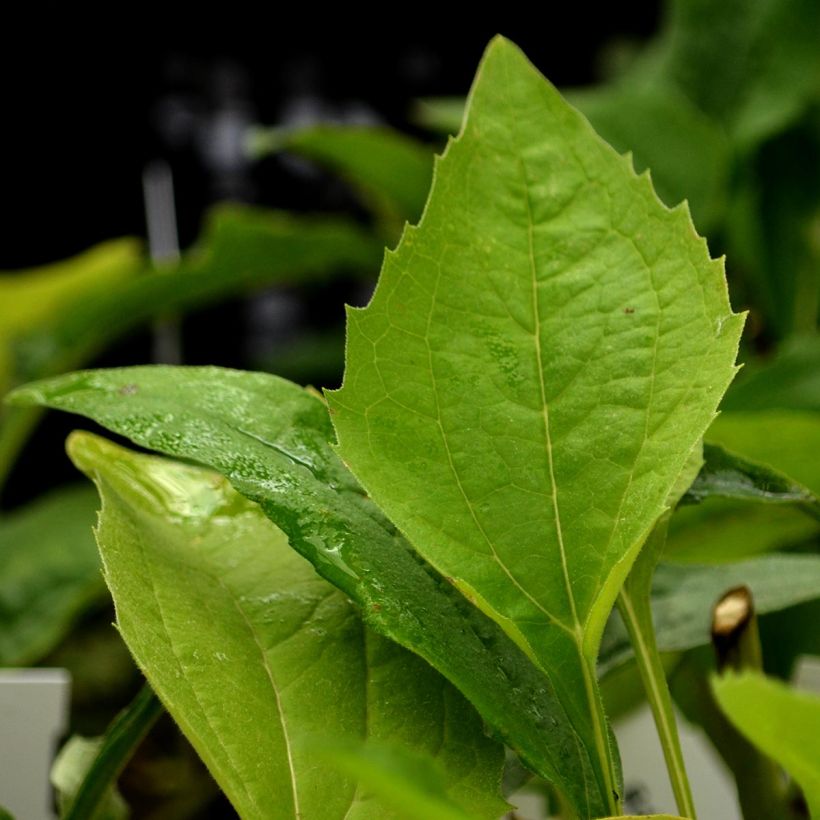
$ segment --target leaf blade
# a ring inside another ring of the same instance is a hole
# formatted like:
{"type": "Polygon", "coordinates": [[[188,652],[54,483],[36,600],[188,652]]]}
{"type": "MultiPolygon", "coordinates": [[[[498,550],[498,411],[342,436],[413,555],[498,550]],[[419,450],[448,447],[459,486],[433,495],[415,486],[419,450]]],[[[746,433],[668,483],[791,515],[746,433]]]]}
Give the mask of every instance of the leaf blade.
{"type": "Polygon", "coordinates": [[[288,534],[292,546],[314,564],[318,572],[341,589],[360,606],[368,625],[425,658],[467,696],[497,735],[516,750],[529,767],[561,788],[580,814],[603,814],[607,808],[597,793],[589,759],[549,681],[541,675],[498,626],[464,601],[452,587],[424,565],[346,470],[331,446],[333,435],[327,408],[315,395],[274,376],[213,368],[152,366],[80,372],[19,388],[9,399],[13,403],[38,404],[84,415],[146,447],[207,466],[226,476],[237,490],[260,504],[268,517],[288,534]]]}
{"type": "Polygon", "coordinates": [[[712,679],[712,688],[721,708],[737,728],[753,743],[783,766],[802,786],[812,818],[820,817],[820,771],[816,765],[820,755],[820,699],[813,695],[792,689],[780,682],[755,673],[747,672],[738,675],[732,674],[712,679]]]}
{"type": "Polygon", "coordinates": [[[328,395],[342,455],[360,481],[421,554],[506,630],[552,680],[588,748],[598,748],[600,788],[608,800],[616,782],[591,668],[607,616],[638,549],[667,505],[667,498],[690,453],[704,433],[732,376],[742,318],[731,312],[721,263],[710,259],[685,210],[665,210],[646,181],[604,143],[510,43],[498,37],[488,48],[471,92],[464,128],[437,164],[434,185],[420,225],[407,230],[396,252],[387,255],[377,290],[367,309],[348,311],[347,367],[343,387],[328,395]]]}
{"type": "Polygon", "coordinates": [[[208,471],[134,453],[87,434],[74,434],[69,445],[73,458],[97,483],[104,501],[98,535],[108,581],[116,602],[120,629],[140,666],[243,817],[345,817],[358,800],[355,784],[316,764],[306,739],[331,728],[342,738],[380,738],[439,755],[453,787],[453,766],[472,792],[472,809],[480,816],[491,818],[504,806],[492,793],[494,773],[499,783],[502,759],[499,747],[484,738],[475,712],[423,662],[364,629],[345,597],[314,575],[311,566],[287,547],[282,533],[273,528],[258,508],[208,471]],[[457,771],[461,756],[474,754],[472,769],[457,771]]]}

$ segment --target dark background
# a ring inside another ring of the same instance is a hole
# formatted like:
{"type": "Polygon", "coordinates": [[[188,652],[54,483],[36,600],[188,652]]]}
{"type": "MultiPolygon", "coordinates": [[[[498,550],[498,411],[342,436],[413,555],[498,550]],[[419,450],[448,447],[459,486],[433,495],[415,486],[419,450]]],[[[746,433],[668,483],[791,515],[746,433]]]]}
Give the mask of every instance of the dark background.
{"type": "MultiPolygon", "coordinates": [[[[167,160],[173,171],[180,242],[183,249],[195,242],[208,206],[226,197],[286,210],[358,212],[356,200],[339,180],[281,156],[250,163],[231,174],[220,173],[202,151],[202,143],[218,114],[229,112],[261,125],[308,124],[310,119],[386,123],[428,140],[436,138],[414,126],[410,113],[414,99],[425,96],[465,96],[486,43],[498,32],[514,40],[558,87],[582,86],[600,80],[608,49],[618,44],[639,44],[660,26],[660,2],[643,2],[621,7],[595,6],[539,7],[540,23],[523,13],[471,14],[459,26],[398,4],[364,15],[357,24],[313,8],[286,10],[274,4],[252,8],[234,2],[217,8],[191,8],[187,19],[175,8],[144,6],[81,15],[46,5],[29,10],[26,20],[6,22],[0,43],[2,90],[2,198],[4,209],[0,270],[20,269],[63,259],[111,237],[146,235],[141,179],[147,162],[167,160]]],[[[344,302],[362,304],[368,296],[359,283],[336,280],[318,289],[282,290],[231,299],[187,316],[182,324],[184,363],[273,370],[299,381],[332,387],[341,382],[344,302]],[[280,363],[299,341],[314,333],[333,333],[339,339],[321,372],[290,373],[265,357],[276,352],[280,363]]],[[[38,496],[43,490],[78,478],[62,451],[66,435],[78,425],[75,417],[49,413],[19,457],[2,498],[8,509],[38,496]]],[[[116,342],[86,366],[101,367],[152,362],[152,332],[146,328],[116,342]]]]}
{"type": "MultiPolygon", "coordinates": [[[[486,42],[499,31],[515,41],[558,87],[588,84],[598,79],[602,46],[613,40],[642,40],[654,32],[660,22],[657,2],[621,5],[537,5],[538,23],[526,13],[475,14],[442,7],[434,15],[399,4],[384,5],[382,13],[362,12],[357,24],[313,8],[288,19],[281,4],[199,6],[184,20],[179,7],[117,6],[116,11],[80,16],[44,6],[31,11],[27,20],[5,26],[2,47],[2,195],[7,211],[0,251],[0,269],[20,268],[65,258],[107,238],[145,233],[140,179],[144,163],[158,156],[172,160],[182,246],[195,239],[205,205],[229,192],[209,172],[186,129],[186,117],[202,120],[226,105],[241,104],[258,123],[277,124],[310,106],[326,116],[369,116],[406,129],[411,100],[422,95],[465,95],[486,42]],[[438,19],[446,13],[465,18],[460,26],[438,19]]],[[[322,208],[322,190],[301,191],[302,182],[276,162],[266,161],[251,167],[239,195],[270,207],[322,208]]]]}

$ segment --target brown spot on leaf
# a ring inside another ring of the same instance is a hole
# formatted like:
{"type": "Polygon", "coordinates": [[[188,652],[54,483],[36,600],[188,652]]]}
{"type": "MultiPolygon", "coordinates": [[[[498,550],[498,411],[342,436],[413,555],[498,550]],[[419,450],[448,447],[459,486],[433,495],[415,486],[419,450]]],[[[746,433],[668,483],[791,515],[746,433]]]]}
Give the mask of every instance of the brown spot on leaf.
{"type": "Polygon", "coordinates": [[[629,306],[624,308],[624,313],[627,314],[632,314],[636,311],[634,307],[629,307],[629,306]]]}
{"type": "Polygon", "coordinates": [[[135,395],[139,390],[138,384],[126,384],[120,387],[118,391],[120,395],[125,396],[135,395]]]}

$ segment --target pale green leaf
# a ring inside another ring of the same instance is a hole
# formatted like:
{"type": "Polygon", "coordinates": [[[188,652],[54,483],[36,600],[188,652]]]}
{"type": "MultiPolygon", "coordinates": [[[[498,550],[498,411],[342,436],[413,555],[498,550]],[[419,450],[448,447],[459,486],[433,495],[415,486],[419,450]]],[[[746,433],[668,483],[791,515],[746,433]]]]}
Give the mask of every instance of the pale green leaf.
{"type": "MultiPolygon", "coordinates": [[[[762,615],[820,598],[820,555],[770,555],[736,563],[711,566],[683,565],[661,563],[655,571],[652,586],[652,614],[658,647],[663,652],[686,650],[709,643],[711,614],[714,604],[727,589],[744,584],[752,590],[756,611],[762,615]]],[[[603,673],[626,660],[632,652],[624,626],[613,618],[608,625],[602,641],[599,668],[603,673]]]]}
{"type": "MultiPolygon", "coordinates": [[[[430,759],[414,756],[388,746],[369,744],[361,747],[334,747],[316,750],[318,755],[355,779],[392,808],[398,816],[410,820],[475,820],[470,814],[447,794],[443,777],[430,759]]],[[[380,815],[372,813],[372,820],[379,820],[380,815]]]]}
{"type": "Polygon", "coordinates": [[[338,174],[362,193],[365,200],[377,213],[402,220],[415,220],[420,216],[431,182],[433,163],[433,151],[402,133],[385,128],[337,125],[318,125],[297,129],[259,129],[251,135],[251,152],[256,155],[288,151],[311,160],[338,174]]]}
{"type": "Polygon", "coordinates": [[[616,783],[592,671],[600,636],[618,591],[644,539],[667,506],[667,498],[732,377],[742,318],[730,312],[722,263],[711,260],[684,207],[669,211],[658,200],[646,177],[636,177],[628,161],[616,154],[508,42],[498,38],[488,49],[472,91],[464,128],[439,162],[422,223],[406,232],[397,251],[387,256],[376,293],[367,309],[349,311],[345,386],[329,396],[342,456],[369,492],[421,554],[499,624],[551,678],[587,748],[596,750],[600,791],[608,796],[616,783]]]}
{"type": "Polygon", "coordinates": [[[182,728],[242,817],[328,819],[368,817],[368,802],[353,781],[316,764],[309,740],[317,735],[364,740],[372,737],[437,756],[455,798],[467,798],[476,816],[492,818],[504,810],[498,793],[503,757],[501,748],[483,736],[481,721],[469,705],[424,662],[366,629],[345,596],[316,576],[311,566],[288,547],[284,535],[269,523],[257,506],[240,496],[219,476],[197,468],[131,452],[89,434],[74,434],[69,447],[73,459],[96,482],[104,503],[97,534],[108,584],[115,601],[119,629],[153,688],[182,728]]]}
{"type": "Polygon", "coordinates": [[[13,345],[16,339],[27,332],[60,319],[63,314],[80,302],[87,294],[128,280],[143,270],[144,262],[137,240],[123,239],[99,245],[78,256],[53,264],[27,270],[0,273],[0,394],[4,394],[18,378],[13,345]]]}
{"type": "Polygon", "coordinates": [[[86,610],[108,599],[100,570],[99,558],[92,533],[97,505],[96,496],[91,488],[83,486],[57,490],[20,509],[0,517],[0,660],[0,666],[24,666],[38,661],[62,639],[86,610]]]}
{"type": "MultiPolygon", "coordinates": [[[[62,817],[73,801],[84,780],[87,773],[97,756],[103,743],[102,738],[88,738],[74,735],[61,749],[55,760],[49,777],[57,793],[57,803],[62,817]]],[[[110,784],[96,808],[95,820],[126,820],[130,814],[126,803],[116,787],[110,784]]]]}
{"type": "MultiPolygon", "coordinates": [[[[154,271],[87,292],[85,298],[15,340],[17,380],[40,378],[75,368],[133,329],[160,315],[193,310],[230,295],[237,295],[267,285],[322,281],[342,271],[367,276],[377,268],[382,255],[381,242],[346,219],[323,217],[301,217],[238,206],[220,206],[210,216],[209,223],[199,243],[185,255],[177,269],[154,271]]],[[[0,431],[0,484],[37,419],[36,411],[9,408],[3,415],[0,431]]]]}
{"type": "Polygon", "coordinates": [[[291,544],[361,607],[364,618],[374,628],[425,658],[467,696],[494,732],[518,753],[531,769],[556,785],[581,816],[604,815],[607,806],[598,793],[588,757],[551,685],[495,623],[466,602],[461,595],[420,560],[347,471],[332,448],[333,431],[325,404],[312,393],[273,376],[212,368],[137,367],[71,374],[19,389],[10,400],[16,403],[35,403],[82,414],[148,448],[206,465],[227,476],[237,490],[259,503],[266,514],[288,534],[291,544]]]}
{"type": "Polygon", "coordinates": [[[712,680],[712,688],[721,708],[738,730],[758,748],[777,762],[797,781],[803,790],[812,818],[820,819],[820,697],[792,689],[780,682],[749,671],[739,675],[731,674],[712,680]]]}

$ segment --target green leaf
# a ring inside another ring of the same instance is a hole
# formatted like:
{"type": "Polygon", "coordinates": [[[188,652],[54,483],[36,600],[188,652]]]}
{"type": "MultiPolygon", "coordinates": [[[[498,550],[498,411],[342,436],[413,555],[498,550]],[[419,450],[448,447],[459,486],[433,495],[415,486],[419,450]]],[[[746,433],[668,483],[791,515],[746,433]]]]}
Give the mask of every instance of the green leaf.
{"type": "Polygon", "coordinates": [[[683,563],[718,564],[750,558],[761,553],[787,549],[803,544],[820,533],[819,524],[794,505],[760,504],[713,497],[697,505],[679,507],[671,518],[666,554],[669,559],[683,563]]]}
{"type": "MultiPolygon", "coordinates": [[[[820,555],[771,555],[737,563],[709,566],[660,564],[655,571],[652,587],[652,613],[658,647],[663,652],[686,650],[709,643],[711,609],[722,593],[735,586],[746,585],[751,589],[758,614],[774,612],[820,597],[820,555]]],[[[602,674],[626,660],[631,653],[628,637],[622,624],[612,618],[602,640],[599,667],[602,674]]]]}
{"type": "Polygon", "coordinates": [[[312,393],[276,377],[214,368],[137,367],[71,374],[19,389],[10,399],[16,403],[34,403],[82,414],[144,446],[211,467],[226,476],[237,490],[260,504],[268,517],[287,533],[292,546],[359,605],[368,625],[420,655],[459,688],[500,738],[514,749],[533,771],[556,785],[581,817],[605,814],[606,803],[597,792],[589,759],[550,683],[494,622],[473,607],[452,587],[422,563],[344,467],[332,447],[333,433],[326,405],[312,393]]]}
{"type": "MultiPolygon", "coordinates": [[[[399,816],[408,820],[472,820],[472,816],[448,796],[441,773],[429,758],[421,758],[391,747],[369,744],[362,747],[343,747],[316,749],[318,754],[384,800],[399,816]]],[[[373,820],[378,820],[378,815],[372,815],[373,820]]]]}
{"type": "Polygon", "coordinates": [[[719,125],[699,111],[684,95],[669,87],[620,83],[615,83],[588,90],[566,90],[567,99],[585,115],[599,134],[619,152],[632,152],[638,172],[650,168],[654,186],[660,198],[671,207],[686,199],[691,209],[695,223],[700,231],[710,231],[719,221],[725,206],[730,156],[728,140],[719,125]]]}
{"type": "MultiPolygon", "coordinates": [[[[93,764],[103,744],[103,738],[86,738],[74,735],[62,748],[56,758],[51,771],[50,779],[57,793],[57,800],[61,818],[71,804],[84,781],[87,773],[93,764]]],[[[96,806],[96,815],[87,815],[97,820],[126,820],[129,816],[128,807],[115,785],[107,784],[107,789],[96,806]]]]}
{"type": "Polygon", "coordinates": [[[37,662],[69,632],[78,617],[91,607],[108,598],[100,571],[99,559],[92,534],[97,506],[95,493],[90,487],[80,486],[57,490],[21,509],[0,518],[0,666],[23,666],[37,662]]]}
{"type": "Polygon", "coordinates": [[[816,457],[820,449],[820,414],[800,411],[774,411],[722,413],[714,422],[708,432],[707,439],[744,457],[767,465],[797,481],[815,493],[820,493],[820,460],[816,457]]]}
{"type": "MultiPolygon", "coordinates": [[[[562,90],[568,101],[585,115],[598,133],[618,151],[632,153],[637,170],[650,169],[655,189],[664,203],[673,206],[686,199],[689,203],[696,224],[700,230],[710,230],[722,216],[725,203],[730,154],[728,140],[719,125],[703,114],[681,93],[673,87],[641,83],[612,83],[590,88],[562,90]]],[[[415,113],[419,124],[446,134],[457,134],[463,118],[465,102],[463,98],[431,98],[418,101],[415,113]]]]}
{"type": "Polygon", "coordinates": [[[138,241],[123,239],[101,244],[76,257],[56,263],[24,271],[0,272],[0,395],[5,394],[15,381],[19,381],[13,344],[17,338],[37,327],[48,326],[82,301],[88,294],[131,279],[143,270],[144,264],[138,241]]]}
{"type": "Polygon", "coordinates": [[[752,146],[785,127],[820,96],[820,57],[816,45],[820,30],[820,10],[812,0],[730,0],[717,4],[707,0],[673,0],[668,6],[667,24],[656,45],[634,67],[630,75],[671,82],[686,93],[701,109],[726,125],[738,142],[745,146],[752,146]]]}
{"type": "Polygon", "coordinates": [[[758,314],[755,326],[761,337],[785,338],[816,333],[820,303],[820,278],[817,273],[820,262],[820,209],[816,193],[820,185],[820,129],[817,122],[809,119],[761,147],[745,166],[739,167],[725,227],[726,247],[734,270],[742,276],[748,292],[745,296],[758,314]]]}
{"type": "Polygon", "coordinates": [[[763,479],[762,490],[768,485],[780,486],[771,505],[760,506],[748,502],[766,500],[752,486],[747,487],[749,494],[747,501],[737,501],[744,489],[742,476],[733,476],[727,489],[735,498],[707,497],[700,506],[679,508],[671,519],[667,555],[677,561],[708,563],[738,560],[763,552],[796,546],[817,535],[820,526],[802,513],[816,514],[816,500],[802,501],[788,498],[799,494],[798,485],[806,488],[816,496],[820,487],[820,472],[815,454],[820,448],[820,414],[804,411],[769,410],[757,412],[723,412],[706,433],[709,440],[738,454],[742,461],[755,461],[740,469],[754,482],[763,479]],[[769,467],[781,476],[767,478],[758,471],[769,467]]]}
{"type": "Polygon", "coordinates": [[[115,601],[119,628],[146,677],[243,817],[356,818],[361,795],[353,782],[317,765],[307,742],[312,735],[391,741],[438,756],[455,796],[469,797],[475,815],[493,818],[505,808],[498,794],[503,757],[500,747],[483,736],[480,720],[471,707],[424,662],[365,629],[345,596],[317,577],[308,563],[288,548],[284,535],[270,524],[258,507],[233,491],[222,478],[200,469],[132,452],[89,434],[74,434],[68,446],[73,459],[96,482],[104,503],[97,534],[108,583],[115,601]]]}
{"type": "Polygon", "coordinates": [[[251,152],[256,155],[288,151],[311,160],[338,174],[362,192],[366,203],[377,213],[394,219],[415,220],[420,216],[430,187],[433,165],[433,153],[431,149],[399,132],[386,128],[334,125],[319,125],[300,129],[259,129],[251,136],[251,152]]]}
{"type": "Polygon", "coordinates": [[[706,443],[703,448],[704,464],[683,497],[683,503],[699,503],[709,497],[719,497],[773,504],[797,504],[816,516],[820,515],[820,503],[814,493],[786,476],[764,465],[738,456],[717,445],[706,443]]]}
{"type": "Polygon", "coordinates": [[[731,313],[721,262],[711,260],[684,207],[670,211],[660,204],[647,178],[635,176],[628,161],[611,150],[509,42],[497,38],[487,51],[473,88],[464,129],[439,162],[423,220],[386,259],[377,290],[368,308],[348,312],[347,369],[342,390],[328,395],[342,455],[360,481],[421,554],[499,624],[550,677],[587,748],[596,751],[599,789],[608,796],[617,786],[593,669],[600,636],[620,586],[644,539],[667,506],[666,499],[732,377],[742,317],[731,313]]]}
{"type": "Polygon", "coordinates": [[[455,135],[459,131],[464,117],[465,101],[464,97],[428,97],[418,99],[413,106],[412,114],[414,121],[421,126],[444,135],[455,135]]]}
{"type": "MultiPolygon", "coordinates": [[[[50,322],[16,339],[15,352],[18,364],[18,380],[39,378],[76,368],[118,338],[158,315],[191,310],[231,295],[268,285],[320,281],[344,271],[370,275],[377,267],[383,253],[380,241],[345,219],[321,217],[300,217],[237,206],[224,206],[214,210],[200,243],[184,256],[179,268],[153,272],[96,289],[50,322]]],[[[0,432],[0,484],[37,419],[36,412],[12,408],[4,414],[0,432]]]]}
{"type": "Polygon", "coordinates": [[[774,359],[762,365],[758,362],[747,363],[729,390],[721,406],[724,411],[742,411],[746,412],[775,410],[820,411],[820,336],[793,340],[779,349],[774,359]]]}
{"type": "Polygon", "coordinates": [[[712,680],[712,688],[721,708],[738,730],[760,749],[781,765],[800,785],[803,790],[812,818],[820,818],[820,769],[817,764],[820,759],[820,700],[817,696],[794,690],[777,681],[756,673],[746,673],[738,675],[731,674],[712,680]]]}
{"type": "Polygon", "coordinates": [[[93,295],[46,333],[38,333],[21,341],[19,354],[25,361],[27,378],[38,378],[74,367],[117,337],[160,313],[185,311],[233,294],[268,285],[322,280],[341,270],[370,273],[377,265],[382,253],[379,241],[346,220],[323,217],[295,217],[287,214],[235,206],[223,206],[213,212],[203,237],[195,249],[185,255],[178,269],[153,272],[93,295]]]}
{"type": "Polygon", "coordinates": [[[148,732],[163,712],[162,705],[148,685],[144,685],[138,694],[125,710],[118,714],[98,743],[95,743],[96,753],[93,759],[84,761],[88,764],[69,801],[64,794],[61,820],[85,820],[98,817],[105,811],[104,806],[112,803],[118,777],[148,732]]]}

